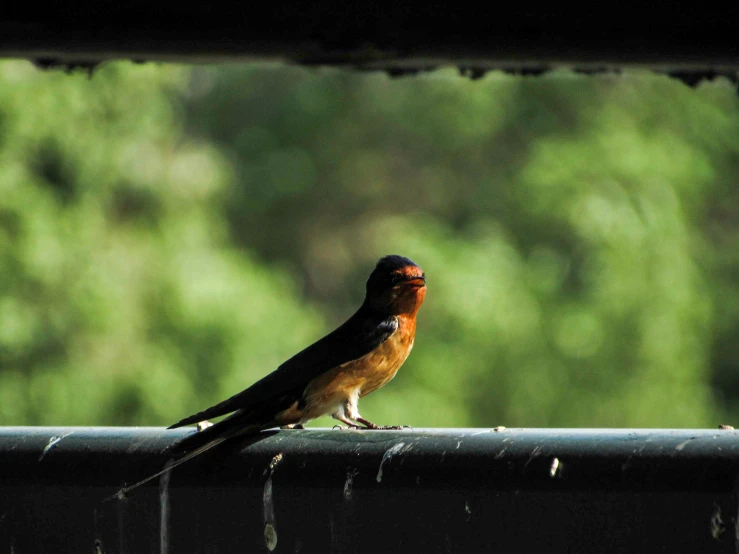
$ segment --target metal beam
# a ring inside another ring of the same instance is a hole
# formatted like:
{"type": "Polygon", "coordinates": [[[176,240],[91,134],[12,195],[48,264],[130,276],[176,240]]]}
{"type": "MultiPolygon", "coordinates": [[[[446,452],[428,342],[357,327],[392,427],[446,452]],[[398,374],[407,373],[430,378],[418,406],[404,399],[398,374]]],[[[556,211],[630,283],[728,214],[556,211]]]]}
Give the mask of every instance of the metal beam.
{"type": "Polygon", "coordinates": [[[739,552],[739,431],[678,430],[538,430],[444,429],[397,431],[294,430],[266,432],[254,437],[232,440],[136,490],[127,497],[102,502],[121,488],[161,469],[168,460],[167,448],[190,431],[147,428],[0,428],[0,552],[102,552],[109,553],[180,552],[194,553],[263,551],[288,552],[530,552],[739,552]]]}
{"type": "Polygon", "coordinates": [[[611,69],[636,65],[677,72],[735,72],[739,67],[739,11],[728,3],[719,11],[698,3],[669,7],[648,3],[587,6],[583,4],[507,3],[462,5],[457,2],[432,2],[416,0],[393,2],[330,0],[311,2],[284,0],[277,2],[231,2],[220,0],[197,3],[139,0],[123,2],[81,0],[71,5],[67,3],[36,5],[31,2],[6,4],[0,14],[0,56],[25,57],[44,63],[93,63],[110,59],[171,60],[191,62],[278,59],[302,63],[339,65],[404,72],[448,64],[469,68],[471,74],[493,68],[532,72],[563,64],[588,70],[611,69]]]}

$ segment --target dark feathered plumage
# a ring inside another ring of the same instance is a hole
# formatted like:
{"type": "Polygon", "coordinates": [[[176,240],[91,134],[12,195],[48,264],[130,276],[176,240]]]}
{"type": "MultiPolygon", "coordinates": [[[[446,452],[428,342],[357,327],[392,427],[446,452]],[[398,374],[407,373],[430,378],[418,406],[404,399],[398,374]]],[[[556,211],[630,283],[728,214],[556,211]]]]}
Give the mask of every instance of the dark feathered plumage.
{"type": "MultiPolygon", "coordinates": [[[[357,404],[359,398],[376,390],[391,380],[410,352],[414,341],[417,313],[424,299],[426,290],[424,273],[413,261],[401,256],[393,255],[381,258],[367,280],[365,300],[357,311],[343,325],[286,361],[275,370],[243,391],[207,409],[183,419],[169,428],[176,428],[227,414],[232,415],[201,432],[188,436],[174,447],[173,452],[189,451],[186,455],[173,463],[170,468],[180,464],[234,436],[254,432],[272,427],[298,425],[322,415],[329,415],[346,424],[357,427],[357,422],[368,428],[380,428],[359,415],[357,404]]],[[[121,491],[125,493],[154,477],[145,480],[121,491]]]]}

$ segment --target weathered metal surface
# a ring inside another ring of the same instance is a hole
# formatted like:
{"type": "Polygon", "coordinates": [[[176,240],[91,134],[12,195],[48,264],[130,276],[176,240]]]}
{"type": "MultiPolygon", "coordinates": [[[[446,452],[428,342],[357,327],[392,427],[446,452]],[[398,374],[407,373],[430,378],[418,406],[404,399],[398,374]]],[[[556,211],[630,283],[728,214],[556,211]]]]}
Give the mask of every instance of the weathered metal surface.
{"type": "Polygon", "coordinates": [[[0,552],[26,553],[101,552],[107,553],[312,552],[654,552],[739,552],[739,431],[691,430],[533,430],[449,429],[394,431],[291,430],[270,432],[225,444],[132,492],[127,498],[102,501],[122,487],[161,469],[168,460],[167,447],[190,431],[146,428],[19,428],[0,428],[0,552]]]}

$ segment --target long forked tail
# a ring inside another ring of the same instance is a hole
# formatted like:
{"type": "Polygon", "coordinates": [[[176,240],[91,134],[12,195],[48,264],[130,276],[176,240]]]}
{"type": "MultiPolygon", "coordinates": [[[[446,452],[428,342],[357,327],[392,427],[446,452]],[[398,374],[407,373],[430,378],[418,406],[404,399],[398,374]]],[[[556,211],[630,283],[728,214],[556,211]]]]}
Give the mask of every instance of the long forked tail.
{"type": "Polygon", "coordinates": [[[200,455],[224,442],[232,437],[255,433],[275,426],[275,422],[263,423],[250,422],[251,414],[244,412],[237,412],[231,416],[202,431],[189,435],[174,445],[171,450],[175,456],[185,451],[183,456],[170,462],[160,471],[132,485],[121,488],[118,492],[104,500],[123,499],[126,494],[146,483],[170,471],[176,467],[200,455]]]}
{"type": "Polygon", "coordinates": [[[228,439],[230,435],[215,438],[207,443],[166,465],[162,470],[151,475],[132,485],[121,488],[114,494],[104,499],[105,502],[115,499],[121,500],[125,498],[126,494],[154,479],[170,471],[174,468],[213,448],[228,439]]]}

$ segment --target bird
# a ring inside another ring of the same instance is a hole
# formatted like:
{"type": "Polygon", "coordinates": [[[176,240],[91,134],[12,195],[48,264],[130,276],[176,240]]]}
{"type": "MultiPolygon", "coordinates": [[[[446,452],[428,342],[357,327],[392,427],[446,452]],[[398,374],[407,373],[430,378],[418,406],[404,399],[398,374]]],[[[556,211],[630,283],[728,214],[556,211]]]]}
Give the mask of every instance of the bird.
{"type": "Polygon", "coordinates": [[[329,415],[349,428],[374,430],[383,429],[401,429],[401,426],[380,426],[362,417],[358,409],[359,399],[381,388],[395,376],[413,348],[416,330],[416,316],[426,296],[426,276],[422,269],[410,259],[399,255],[389,255],[381,258],[367,280],[364,301],[355,313],[339,327],[281,364],[278,368],[246,389],[213,406],[174,423],[167,429],[173,429],[229,414],[226,418],[184,438],[172,447],[172,452],[185,454],[169,464],[161,471],[129,487],[125,487],[112,497],[122,497],[135,488],[233,437],[257,433],[270,428],[302,428],[305,423],[320,416],[329,415]]]}

